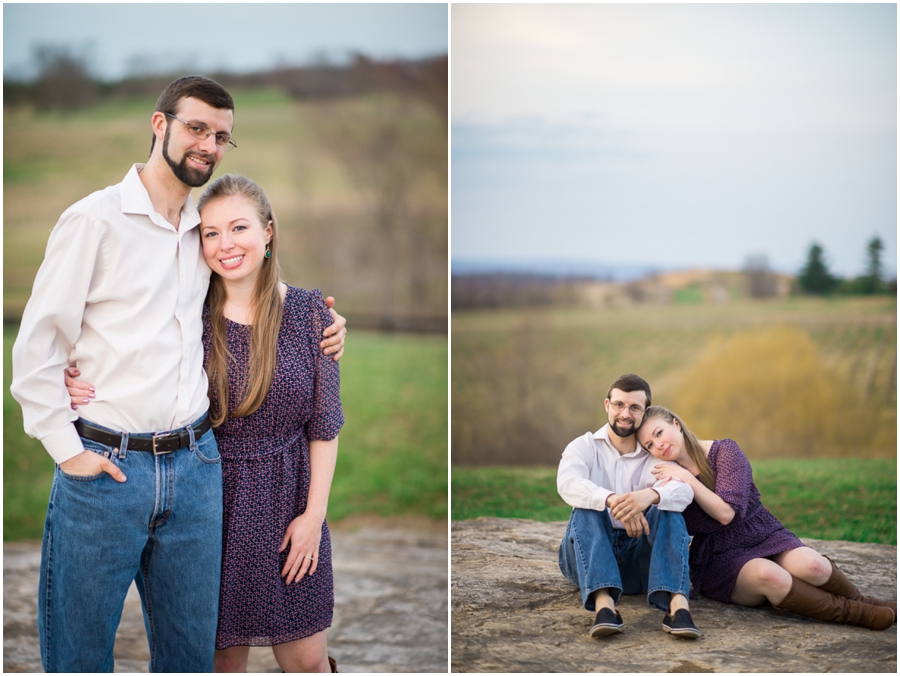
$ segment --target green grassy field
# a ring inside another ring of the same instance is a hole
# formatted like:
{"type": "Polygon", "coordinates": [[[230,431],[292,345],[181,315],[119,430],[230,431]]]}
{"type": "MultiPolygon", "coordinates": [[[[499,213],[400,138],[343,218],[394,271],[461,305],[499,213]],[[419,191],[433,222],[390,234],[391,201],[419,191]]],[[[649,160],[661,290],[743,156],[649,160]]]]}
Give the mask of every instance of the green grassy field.
{"type": "MultiPolygon", "coordinates": [[[[794,459],[790,460],[762,460],[753,462],[754,480],[762,497],[763,504],[793,532],[800,537],[897,545],[897,468],[896,459],[794,459]]],[[[531,519],[541,521],[566,521],[572,509],[556,493],[556,468],[540,467],[501,468],[497,467],[462,468],[454,467],[452,473],[452,519],[457,520],[486,516],[531,519]]]]}
{"type": "MultiPolygon", "coordinates": [[[[340,435],[338,462],[329,502],[328,518],[333,522],[352,515],[373,515],[388,516],[415,515],[438,519],[447,516],[447,343],[445,337],[379,334],[351,330],[347,340],[347,352],[341,362],[342,387],[341,395],[346,421],[340,435]]],[[[20,407],[8,393],[11,378],[10,355],[17,327],[4,326],[4,465],[4,540],[41,538],[54,464],[39,442],[24,435],[20,407]]]]}
{"type": "Polygon", "coordinates": [[[622,373],[638,373],[652,386],[653,403],[675,410],[700,438],[734,437],[750,458],[817,457],[897,457],[897,328],[896,297],[855,297],[827,298],[791,297],[761,301],[736,299],[721,305],[706,304],[638,305],[613,309],[561,308],[457,312],[452,313],[452,464],[457,465],[553,465],[567,443],[578,434],[599,428],[606,420],[602,405],[609,384],[622,373]],[[846,424],[851,419],[865,424],[846,424]]]}

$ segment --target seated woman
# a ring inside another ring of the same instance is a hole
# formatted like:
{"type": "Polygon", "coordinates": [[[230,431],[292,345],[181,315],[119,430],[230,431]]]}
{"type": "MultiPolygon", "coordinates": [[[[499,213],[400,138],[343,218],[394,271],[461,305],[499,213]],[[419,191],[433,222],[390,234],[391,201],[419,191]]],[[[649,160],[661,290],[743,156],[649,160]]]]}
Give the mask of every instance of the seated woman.
{"type": "MultiPolygon", "coordinates": [[[[331,625],[334,603],[330,536],[325,518],[343,420],[337,361],[324,355],[318,340],[334,320],[319,292],[290,287],[281,281],[276,255],[277,223],[271,204],[260,186],[243,176],[224,175],[209,185],[199,200],[203,253],[212,273],[203,319],[204,364],[209,378],[210,412],[223,467],[223,556],[214,670],[218,672],[246,672],[250,646],[270,646],[284,672],[336,672],[336,664],[327,654],[326,629],[331,625]]],[[[74,407],[91,401],[91,384],[73,380],[71,370],[66,378],[74,407]]],[[[335,359],[342,351],[342,328],[337,337],[335,359]]]]}
{"type": "Polygon", "coordinates": [[[665,408],[654,406],[646,410],[643,422],[637,433],[639,444],[659,460],[674,461],[679,465],[657,465],[653,473],[660,479],[681,479],[694,489],[694,501],[682,512],[689,532],[694,537],[690,549],[690,575],[693,592],[726,603],[756,607],[768,600],[773,606],[807,617],[883,630],[895,622],[896,603],[863,596],[831,559],[806,546],[762,506],[759,493],[753,482],[750,462],[731,438],[712,441],[698,440],[677,416],[665,408]]]}

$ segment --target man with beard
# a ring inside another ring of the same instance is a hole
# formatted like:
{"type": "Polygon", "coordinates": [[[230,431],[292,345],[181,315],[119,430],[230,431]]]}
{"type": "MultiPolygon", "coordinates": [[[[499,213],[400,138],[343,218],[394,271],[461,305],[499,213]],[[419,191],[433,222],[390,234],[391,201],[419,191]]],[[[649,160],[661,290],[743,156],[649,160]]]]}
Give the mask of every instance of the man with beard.
{"type": "MultiPolygon", "coordinates": [[[[126,592],[134,579],[141,594],[153,672],[212,672],[217,619],[222,529],[222,476],[220,459],[208,417],[207,379],[203,368],[202,309],[210,274],[200,248],[199,214],[190,197],[190,188],[205,185],[230,148],[237,147],[233,138],[234,104],[228,92],[214,81],[192,75],[172,82],[161,95],[151,119],[153,142],[148,163],[134,165],[121,183],[92,194],[65,211],[52,232],[13,351],[13,394],[22,406],[26,431],[41,441],[56,463],[43,539],[38,616],[42,662],[46,672],[112,672],[113,646],[126,592]],[[73,362],[102,395],[91,401],[90,420],[77,417],[63,381],[63,369],[73,362]]],[[[325,350],[339,356],[343,343],[343,319],[339,317],[325,350]]]]}
{"type": "Polygon", "coordinates": [[[615,608],[621,594],[646,594],[650,606],[664,611],[662,630],[677,637],[696,638],[701,635],[691,619],[687,598],[690,588],[688,557],[689,537],[681,513],[693,499],[693,489],[681,481],[657,481],[651,472],[658,461],[637,443],[635,434],[651,401],[650,387],[642,378],[629,373],[612,382],[604,403],[609,423],[594,433],[587,433],[571,442],[564,451],[558,470],[557,486],[559,494],[573,509],[559,552],[559,565],[563,574],[580,589],[584,608],[597,614],[588,634],[598,637],[623,631],[622,617],[615,608]]]}

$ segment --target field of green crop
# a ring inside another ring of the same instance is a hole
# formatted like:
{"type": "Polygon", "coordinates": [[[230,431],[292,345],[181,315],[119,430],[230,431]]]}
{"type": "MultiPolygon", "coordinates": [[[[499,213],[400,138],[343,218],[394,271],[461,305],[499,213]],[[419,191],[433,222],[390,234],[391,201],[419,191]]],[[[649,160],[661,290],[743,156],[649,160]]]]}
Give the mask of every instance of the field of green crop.
{"type": "MultiPolygon", "coordinates": [[[[445,337],[396,335],[351,331],[341,366],[341,395],[346,421],[339,438],[339,454],[328,510],[329,520],[336,521],[354,514],[387,516],[414,515],[435,519],[447,518],[447,345],[445,337]]],[[[40,443],[24,434],[20,407],[8,393],[11,379],[10,355],[17,327],[4,326],[3,468],[4,483],[3,540],[40,539],[53,473],[53,462],[40,443]]]]}
{"type": "Polygon", "coordinates": [[[606,421],[603,403],[609,384],[622,373],[636,373],[647,379],[653,389],[653,402],[676,411],[701,438],[734,437],[751,459],[802,457],[897,457],[896,414],[897,326],[895,297],[861,297],[819,298],[795,297],[769,301],[735,300],[723,305],[643,305],[609,310],[554,309],[454,312],[452,316],[452,465],[554,465],[568,442],[585,431],[599,429],[606,421]]]}

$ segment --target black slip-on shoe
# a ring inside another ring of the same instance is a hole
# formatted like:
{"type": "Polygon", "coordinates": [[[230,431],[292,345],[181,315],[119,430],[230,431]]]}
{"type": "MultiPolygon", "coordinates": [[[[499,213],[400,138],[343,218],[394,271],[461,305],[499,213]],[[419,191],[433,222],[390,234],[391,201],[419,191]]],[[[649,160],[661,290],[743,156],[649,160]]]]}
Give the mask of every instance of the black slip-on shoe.
{"type": "Polygon", "coordinates": [[[590,637],[599,637],[615,633],[621,633],[624,625],[620,614],[616,611],[604,607],[598,611],[594,624],[589,631],[590,637]]]}
{"type": "Polygon", "coordinates": [[[675,612],[674,617],[666,614],[663,620],[662,627],[665,632],[681,638],[695,639],[701,636],[701,632],[695,626],[688,610],[680,609],[675,612]]]}

